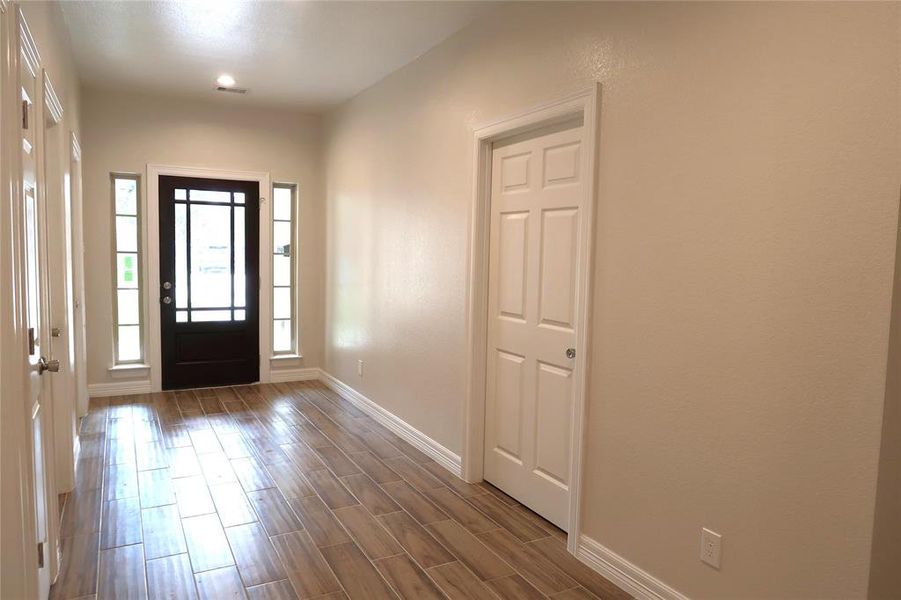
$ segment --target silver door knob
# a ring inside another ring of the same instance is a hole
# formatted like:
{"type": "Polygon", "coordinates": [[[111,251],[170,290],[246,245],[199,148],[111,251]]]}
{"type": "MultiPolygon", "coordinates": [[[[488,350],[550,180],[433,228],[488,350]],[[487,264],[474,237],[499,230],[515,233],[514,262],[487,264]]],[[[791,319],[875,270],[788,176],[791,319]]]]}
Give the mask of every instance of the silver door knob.
{"type": "Polygon", "coordinates": [[[166,296],[162,298],[162,302],[167,305],[172,303],[171,297],[167,296],[166,296]]]}
{"type": "Polygon", "coordinates": [[[570,359],[571,359],[575,358],[576,354],[576,350],[573,348],[568,348],[566,351],[566,357],[570,359]]]}
{"type": "Polygon", "coordinates": [[[162,284],[163,289],[168,290],[170,290],[172,287],[172,283],[167,281],[162,284]]]}
{"type": "Polygon", "coordinates": [[[48,361],[45,357],[41,356],[39,360],[38,366],[39,374],[42,374],[46,371],[54,372],[58,372],[60,368],[59,360],[53,359],[48,361]]]}

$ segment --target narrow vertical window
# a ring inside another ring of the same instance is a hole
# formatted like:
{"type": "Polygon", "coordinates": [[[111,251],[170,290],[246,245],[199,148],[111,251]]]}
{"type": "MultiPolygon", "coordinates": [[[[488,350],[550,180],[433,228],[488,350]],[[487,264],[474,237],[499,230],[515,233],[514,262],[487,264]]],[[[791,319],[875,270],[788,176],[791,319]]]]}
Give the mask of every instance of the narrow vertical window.
{"type": "Polygon", "coordinates": [[[114,337],[116,364],[138,363],[143,360],[143,341],[141,319],[140,250],[139,177],[135,175],[112,174],[111,178],[113,199],[114,257],[113,278],[115,291],[113,300],[115,320],[114,337]]]}
{"type": "Polygon", "coordinates": [[[273,325],[272,347],[273,354],[293,354],[297,353],[294,283],[294,262],[296,253],[294,239],[296,211],[296,185],[276,183],[273,187],[273,325]]]}

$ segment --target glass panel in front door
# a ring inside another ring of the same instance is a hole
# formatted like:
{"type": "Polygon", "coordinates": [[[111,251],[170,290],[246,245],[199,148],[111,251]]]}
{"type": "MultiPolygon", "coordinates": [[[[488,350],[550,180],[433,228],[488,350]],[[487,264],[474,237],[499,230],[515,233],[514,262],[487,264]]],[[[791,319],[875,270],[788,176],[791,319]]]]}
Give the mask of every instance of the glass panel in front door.
{"type": "Polygon", "coordinates": [[[176,322],[243,321],[246,302],[244,193],[187,189],[177,189],[175,195],[175,279],[173,283],[176,308],[176,322]]]}

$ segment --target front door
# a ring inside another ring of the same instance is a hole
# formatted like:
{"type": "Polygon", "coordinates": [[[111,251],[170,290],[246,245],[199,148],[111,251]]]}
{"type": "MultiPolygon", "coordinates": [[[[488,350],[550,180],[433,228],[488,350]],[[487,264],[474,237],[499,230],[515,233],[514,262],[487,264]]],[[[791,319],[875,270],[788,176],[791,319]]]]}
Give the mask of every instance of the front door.
{"type": "Polygon", "coordinates": [[[259,317],[258,313],[259,281],[259,183],[254,182],[159,176],[160,269],[159,294],[161,321],[162,387],[169,389],[251,383],[259,380],[259,317]]]}
{"type": "Polygon", "coordinates": [[[581,160],[583,128],[581,122],[571,122],[495,144],[492,159],[491,210],[489,262],[489,309],[484,478],[563,529],[568,529],[574,388],[573,372],[579,309],[581,261],[587,260],[581,231],[585,186],[581,160]]]}

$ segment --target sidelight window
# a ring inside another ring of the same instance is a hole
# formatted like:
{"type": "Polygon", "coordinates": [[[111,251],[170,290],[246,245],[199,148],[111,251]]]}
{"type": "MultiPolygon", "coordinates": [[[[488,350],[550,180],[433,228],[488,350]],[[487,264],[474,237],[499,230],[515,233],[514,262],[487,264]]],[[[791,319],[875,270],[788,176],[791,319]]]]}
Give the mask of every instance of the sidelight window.
{"type": "Polygon", "coordinates": [[[141,290],[140,205],[140,179],[138,175],[122,174],[111,174],[111,182],[113,201],[114,257],[113,271],[114,291],[114,340],[116,364],[140,363],[143,359],[143,340],[141,298],[141,290]]]}
{"type": "Polygon", "coordinates": [[[273,295],[273,325],[272,346],[273,354],[278,355],[297,354],[295,296],[295,267],[296,247],[294,235],[297,210],[296,205],[296,186],[292,184],[276,183],[273,187],[273,295]]]}

